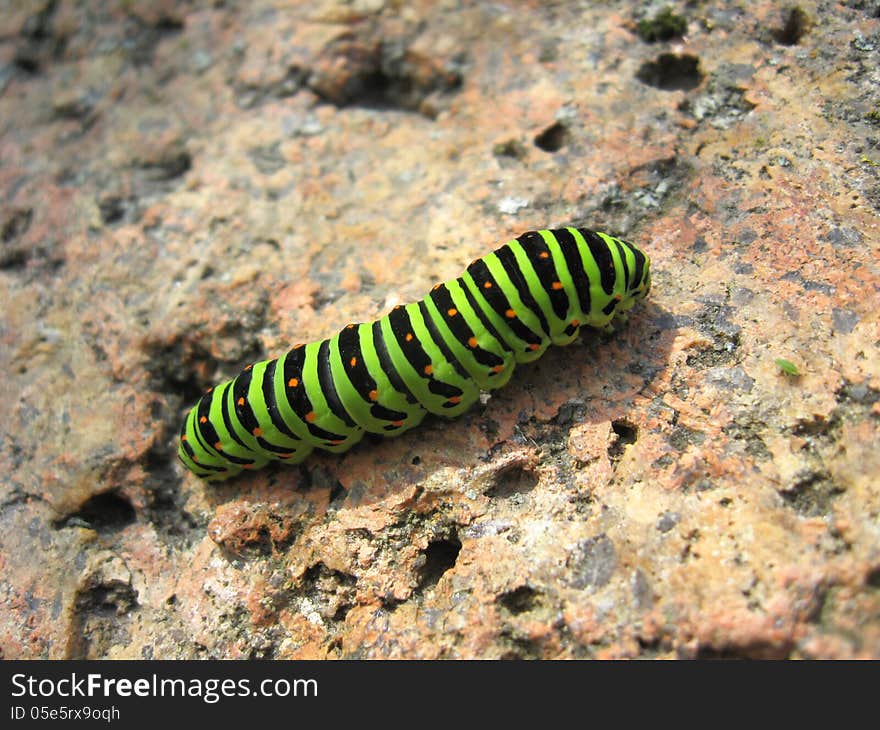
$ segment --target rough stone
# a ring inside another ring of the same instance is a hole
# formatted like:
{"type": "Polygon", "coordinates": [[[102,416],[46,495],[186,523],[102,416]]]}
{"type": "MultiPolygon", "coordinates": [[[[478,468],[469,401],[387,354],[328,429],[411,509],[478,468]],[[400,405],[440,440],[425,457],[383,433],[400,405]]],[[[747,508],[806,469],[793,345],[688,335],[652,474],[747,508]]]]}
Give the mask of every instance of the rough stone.
{"type": "Polygon", "coordinates": [[[880,270],[879,18],[860,3],[801,2],[786,16],[775,2],[679,4],[675,32],[639,37],[643,3],[242,2],[187,4],[143,0],[99,5],[61,0],[4,5],[0,43],[0,344],[0,654],[4,658],[558,658],[701,657],[880,658],[880,270]],[[457,421],[429,420],[417,432],[208,487],[175,461],[175,434],[187,407],[205,388],[249,363],[416,299],[476,257],[525,230],[564,224],[608,230],[638,242],[653,258],[654,289],[615,335],[587,333],[571,347],[552,350],[457,421]],[[798,378],[779,371],[780,357],[797,366],[798,378]]]}

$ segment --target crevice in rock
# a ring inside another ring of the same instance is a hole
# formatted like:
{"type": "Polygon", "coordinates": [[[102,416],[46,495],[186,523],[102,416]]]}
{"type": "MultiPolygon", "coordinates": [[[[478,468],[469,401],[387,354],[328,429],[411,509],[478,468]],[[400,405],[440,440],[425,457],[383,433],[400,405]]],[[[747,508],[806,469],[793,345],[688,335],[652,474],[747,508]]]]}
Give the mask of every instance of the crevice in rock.
{"type": "Polygon", "coordinates": [[[30,227],[33,217],[33,210],[29,208],[18,208],[8,212],[0,224],[0,269],[19,269],[24,267],[33,253],[28,247],[19,243],[30,227]]]}
{"type": "Polygon", "coordinates": [[[534,141],[535,146],[544,151],[552,153],[558,151],[568,142],[569,136],[569,132],[566,126],[559,122],[555,122],[535,136],[534,141]]]}
{"type": "Polygon", "coordinates": [[[616,419],[611,422],[611,427],[615,436],[612,441],[607,450],[609,458],[613,463],[617,463],[622,459],[626,446],[636,443],[638,436],[638,426],[625,419],[616,419]]]}
{"type": "Polygon", "coordinates": [[[462,546],[457,536],[453,535],[449,537],[432,540],[423,552],[424,562],[418,572],[418,592],[434,587],[445,573],[454,568],[462,546]]]}
{"type": "Polygon", "coordinates": [[[782,25],[772,31],[774,39],[780,44],[790,46],[797,45],[809,31],[811,26],[811,19],[807,12],[803,10],[800,6],[793,6],[783,11],[783,21],[782,25]]]}
{"type": "Polygon", "coordinates": [[[136,512],[128,498],[114,490],[95,495],[88,499],[77,511],[70,514],[54,524],[57,529],[72,526],[79,526],[91,528],[100,533],[111,533],[122,529],[136,520],[136,512]]]}
{"type": "Polygon", "coordinates": [[[704,77],[698,57],[688,54],[662,53],[655,60],[642,63],[636,74],[636,78],[644,84],[666,91],[689,91],[699,86],[704,77]]]}
{"type": "Polygon", "coordinates": [[[541,605],[542,593],[526,585],[501,594],[496,598],[496,602],[504,609],[513,615],[517,615],[533,611],[541,605]]]}
{"type": "Polygon", "coordinates": [[[806,469],[796,475],[794,482],[781,492],[781,496],[786,503],[801,515],[813,517],[830,514],[834,498],[843,493],[845,489],[834,481],[830,473],[823,469],[806,469]]]}
{"type": "Polygon", "coordinates": [[[497,498],[506,498],[531,492],[539,484],[539,477],[529,464],[515,463],[505,465],[492,475],[491,484],[485,493],[488,497],[497,498]]]}
{"type": "Polygon", "coordinates": [[[28,74],[35,74],[43,70],[47,62],[60,58],[63,54],[66,44],[66,38],[55,35],[52,25],[53,19],[58,6],[58,0],[50,0],[44,3],[42,8],[27,18],[22,27],[21,36],[22,42],[16,49],[13,61],[16,68],[28,74]]]}

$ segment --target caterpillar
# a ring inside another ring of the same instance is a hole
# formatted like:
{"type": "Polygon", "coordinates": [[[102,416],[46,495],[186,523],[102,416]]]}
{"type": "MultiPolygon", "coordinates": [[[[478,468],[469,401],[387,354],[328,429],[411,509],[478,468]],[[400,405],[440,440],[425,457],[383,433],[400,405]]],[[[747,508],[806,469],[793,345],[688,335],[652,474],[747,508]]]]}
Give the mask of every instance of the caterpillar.
{"type": "Polygon", "coordinates": [[[395,307],[377,321],[348,325],[329,339],[295,346],[283,356],[249,365],[237,377],[208,390],[189,411],[180,433],[178,454],[185,467],[208,481],[224,480],[245,470],[257,469],[274,460],[298,464],[316,448],[339,454],[351,448],[366,432],[396,436],[418,425],[427,413],[455,417],[471,407],[482,390],[496,389],[509,382],[516,364],[538,359],[550,345],[567,345],[575,339],[582,325],[601,328],[648,294],[651,283],[648,257],[635,246],[612,236],[582,228],[529,231],[471,263],[459,277],[436,285],[423,300],[395,307]]]}

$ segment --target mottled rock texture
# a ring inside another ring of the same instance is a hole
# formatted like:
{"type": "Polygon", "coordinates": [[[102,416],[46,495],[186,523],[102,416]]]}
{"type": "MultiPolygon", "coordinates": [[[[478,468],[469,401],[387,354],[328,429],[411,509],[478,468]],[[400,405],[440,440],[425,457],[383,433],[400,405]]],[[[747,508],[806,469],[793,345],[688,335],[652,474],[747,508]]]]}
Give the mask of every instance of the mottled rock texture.
{"type": "Polygon", "coordinates": [[[877,2],[696,2],[647,5],[640,2],[184,2],[54,2],[0,3],[0,403],[0,649],[3,657],[326,657],[331,658],[880,657],[880,271],[880,7],[877,2]],[[384,313],[393,303],[415,299],[473,259],[524,230],[566,223],[608,230],[639,243],[653,256],[655,291],[616,336],[591,334],[521,370],[516,381],[455,422],[432,421],[405,436],[208,487],[181,469],[174,456],[175,433],[187,406],[208,386],[251,361],[384,313]],[[793,362],[800,375],[785,373],[778,358],[793,362]]]}

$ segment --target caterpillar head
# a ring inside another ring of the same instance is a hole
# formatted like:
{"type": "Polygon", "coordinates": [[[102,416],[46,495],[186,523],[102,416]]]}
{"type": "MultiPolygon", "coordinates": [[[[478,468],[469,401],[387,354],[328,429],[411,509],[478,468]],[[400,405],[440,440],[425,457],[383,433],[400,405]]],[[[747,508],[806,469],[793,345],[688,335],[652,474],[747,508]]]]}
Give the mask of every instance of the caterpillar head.
{"type": "Polygon", "coordinates": [[[632,256],[629,261],[629,278],[626,284],[626,289],[622,294],[621,300],[616,308],[618,312],[624,312],[632,308],[634,304],[648,295],[651,287],[650,260],[642,251],[632,244],[625,243],[626,247],[630,249],[632,256]]]}
{"type": "Polygon", "coordinates": [[[640,281],[633,281],[628,291],[629,298],[634,302],[644,299],[650,293],[651,285],[650,259],[639,250],[633,247],[637,257],[640,256],[644,259],[643,270],[640,281]]]}

